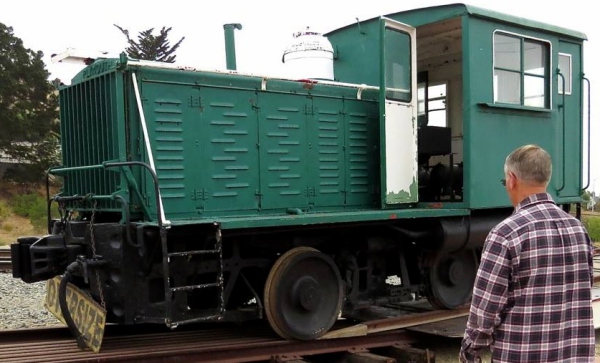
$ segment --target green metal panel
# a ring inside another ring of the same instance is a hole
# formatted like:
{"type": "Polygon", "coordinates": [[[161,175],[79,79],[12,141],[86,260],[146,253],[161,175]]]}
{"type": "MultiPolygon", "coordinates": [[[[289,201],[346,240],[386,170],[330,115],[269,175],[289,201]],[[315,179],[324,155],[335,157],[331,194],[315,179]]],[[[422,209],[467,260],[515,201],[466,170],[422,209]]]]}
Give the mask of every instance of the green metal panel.
{"type": "Polygon", "coordinates": [[[334,71],[335,79],[344,82],[359,84],[365,84],[375,86],[379,85],[380,69],[380,65],[374,58],[380,51],[378,22],[372,21],[366,23],[354,24],[347,27],[342,31],[333,32],[326,35],[336,51],[336,58],[334,64],[334,71]]]}
{"type": "MultiPolygon", "coordinates": [[[[561,193],[566,197],[574,197],[580,187],[581,142],[580,137],[581,120],[580,95],[567,99],[567,122],[565,132],[565,157],[563,157],[562,108],[558,107],[561,100],[557,93],[557,80],[555,72],[552,72],[551,86],[552,109],[537,109],[493,104],[493,32],[499,30],[552,42],[551,61],[553,71],[558,61],[557,55],[558,39],[556,35],[480,18],[468,18],[464,23],[469,25],[463,28],[464,44],[463,69],[465,73],[463,109],[465,139],[465,184],[470,208],[486,208],[511,205],[504,188],[499,181],[504,177],[503,166],[506,156],[514,149],[525,144],[538,144],[549,152],[553,159],[554,172],[548,191],[561,203],[557,190],[561,187],[564,166],[565,174],[573,174],[565,177],[565,187],[561,193]]],[[[582,92],[580,87],[575,92],[582,92]]]]}
{"type": "Polygon", "coordinates": [[[506,156],[514,149],[525,144],[534,143],[538,144],[553,153],[552,117],[550,112],[542,111],[527,111],[505,107],[499,108],[482,106],[488,103],[493,103],[493,32],[499,29],[513,33],[524,33],[521,29],[476,18],[468,18],[464,20],[469,28],[463,28],[463,36],[468,36],[468,42],[463,43],[463,61],[469,65],[469,79],[463,83],[464,104],[463,113],[465,134],[464,141],[465,164],[469,166],[465,173],[465,185],[469,186],[467,193],[470,208],[485,208],[511,205],[505,190],[500,181],[504,176],[503,166],[506,156]]]}
{"type": "Polygon", "coordinates": [[[469,215],[470,211],[467,209],[410,209],[368,209],[344,211],[335,211],[324,213],[310,213],[298,215],[275,215],[253,216],[222,218],[216,217],[215,221],[219,223],[222,229],[250,228],[257,228],[279,226],[288,226],[309,225],[362,222],[375,221],[383,221],[399,219],[428,218],[459,216],[469,215]]]}
{"type": "Polygon", "coordinates": [[[309,163],[306,151],[306,141],[307,119],[306,108],[310,101],[308,98],[290,94],[278,94],[262,92],[258,94],[259,108],[259,119],[260,177],[261,209],[282,209],[295,208],[306,209],[308,205],[308,197],[307,193],[308,183],[307,167],[309,163]]]}
{"type": "Polygon", "coordinates": [[[227,89],[202,87],[202,114],[200,126],[195,125],[195,131],[201,145],[201,152],[196,156],[191,156],[191,161],[196,168],[202,168],[202,188],[206,192],[203,202],[203,211],[234,211],[243,212],[258,209],[259,173],[259,155],[257,146],[258,134],[257,116],[251,100],[256,99],[255,92],[237,90],[233,92],[227,89]]]}
{"type": "MultiPolygon", "coordinates": [[[[297,87],[298,83],[273,82],[277,92],[258,91],[245,87],[243,82],[252,83],[253,79],[220,74],[208,74],[200,81],[182,72],[152,68],[137,68],[143,106],[164,207],[169,220],[269,213],[296,213],[311,210],[338,210],[348,207],[373,207],[374,182],[379,180],[378,144],[377,103],[372,100],[350,100],[358,94],[356,89],[327,85],[302,88],[304,95],[277,87],[297,87]]],[[[131,144],[142,160],[149,161],[142,140],[139,114],[132,112],[131,144]]],[[[144,192],[149,208],[154,212],[152,179],[140,173],[145,188],[144,192]]],[[[135,94],[130,94],[131,110],[134,106],[135,94]]]]}
{"type": "Polygon", "coordinates": [[[558,53],[571,54],[572,94],[559,94],[558,85],[559,76],[555,74],[556,80],[553,84],[555,91],[553,95],[557,111],[557,151],[554,156],[553,183],[551,187],[557,188],[555,192],[559,200],[568,197],[580,196],[583,185],[581,180],[582,168],[582,136],[583,128],[582,119],[583,96],[582,44],[560,39],[553,55],[556,60],[553,64],[556,68],[558,64],[558,53]]]}
{"type": "Polygon", "coordinates": [[[344,124],[346,128],[345,139],[345,156],[346,206],[361,206],[365,207],[374,206],[379,197],[379,191],[377,187],[379,183],[380,160],[379,155],[379,116],[377,103],[345,99],[344,104],[344,124]]]}
{"type": "Polygon", "coordinates": [[[309,167],[311,178],[311,191],[314,195],[313,203],[316,207],[343,206],[345,202],[345,154],[344,150],[345,142],[344,136],[346,129],[342,114],[344,100],[331,98],[314,98],[312,104],[309,109],[310,119],[308,130],[309,167]]]}
{"type": "Polygon", "coordinates": [[[263,210],[296,208],[303,209],[334,207],[340,208],[346,205],[359,206],[372,206],[374,181],[378,181],[377,128],[377,114],[376,103],[362,101],[317,97],[311,98],[294,95],[260,93],[259,98],[261,205],[263,210]]]}
{"type": "MultiPolygon", "coordinates": [[[[141,92],[161,194],[167,219],[182,218],[197,218],[204,214],[231,211],[241,212],[258,209],[259,180],[258,176],[257,123],[256,111],[251,100],[256,98],[255,92],[198,86],[187,78],[180,80],[170,76],[168,71],[144,69],[140,73],[143,78],[141,92]]],[[[146,178],[146,195],[152,195],[153,186],[150,178],[146,178]]]]}
{"type": "MultiPolygon", "coordinates": [[[[199,91],[191,85],[171,84],[156,81],[151,75],[147,75],[141,85],[141,91],[143,99],[143,106],[158,180],[165,213],[171,218],[184,216],[178,213],[184,210],[194,210],[193,201],[189,198],[192,181],[195,180],[197,169],[192,165],[197,144],[194,138],[187,137],[188,133],[194,130],[200,116],[199,108],[191,100],[199,98],[199,91]]],[[[145,176],[146,184],[146,193],[151,201],[151,205],[155,204],[152,192],[154,188],[151,178],[145,176]]],[[[136,123],[142,122],[139,117],[135,117],[136,123]]],[[[143,143],[139,149],[145,150],[143,143]]]]}

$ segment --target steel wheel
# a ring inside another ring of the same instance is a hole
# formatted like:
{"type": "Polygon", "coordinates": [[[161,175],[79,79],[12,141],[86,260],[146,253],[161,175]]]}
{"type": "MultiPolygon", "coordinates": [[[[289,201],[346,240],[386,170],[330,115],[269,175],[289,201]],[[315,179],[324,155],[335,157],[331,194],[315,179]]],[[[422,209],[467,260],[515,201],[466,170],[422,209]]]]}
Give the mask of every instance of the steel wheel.
{"type": "Polygon", "coordinates": [[[279,257],[271,269],[266,282],[264,296],[264,305],[267,318],[274,331],[283,338],[288,339],[310,340],[318,338],[328,331],[337,319],[341,308],[343,297],[343,288],[340,274],[336,265],[329,257],[315,249],[307,247],[299,247],[291,250],[279,257]]]}
{"type": "Polygon", "coordinates": [[[425,258],[425,273],[426,295],[428,300],[434,307],[444,309],[455,309],[465,304],[470,300],[477,270],[477,264],[475,256],[472,250],[466,250],[455,253],[433,253],[425,258]]]}

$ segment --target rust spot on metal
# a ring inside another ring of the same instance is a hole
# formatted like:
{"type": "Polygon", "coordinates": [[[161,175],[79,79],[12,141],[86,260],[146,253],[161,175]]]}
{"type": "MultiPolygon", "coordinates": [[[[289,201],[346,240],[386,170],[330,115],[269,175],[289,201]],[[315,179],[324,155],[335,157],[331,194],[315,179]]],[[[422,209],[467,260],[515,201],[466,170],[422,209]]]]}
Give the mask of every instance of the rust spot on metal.
{"type": "Polygon", "coordinates": [[[314,87],[318,82],[314,80],[308,79],[302,79],[297,81],[303,83],[303,88],[309,90],[313,89],[314,87]]]}

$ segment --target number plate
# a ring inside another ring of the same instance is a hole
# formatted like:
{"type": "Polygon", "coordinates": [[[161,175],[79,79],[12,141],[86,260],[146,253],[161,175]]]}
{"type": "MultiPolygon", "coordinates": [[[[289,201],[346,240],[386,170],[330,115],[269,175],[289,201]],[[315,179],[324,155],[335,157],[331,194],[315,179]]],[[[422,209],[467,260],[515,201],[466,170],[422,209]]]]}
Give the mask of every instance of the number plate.
{"type": "MultiPolygon", "coordinates": [[[[83,336],[86,343],[94,352],[98,353],[101,345],[105,329],[106,315],[106,310],[101,307],[98,303],[74,285],[68,283],[66,291],[66,296],[67,306],[73,320],[79,331],[83,336]]],[[[58,276],[47,281],[47,289],[44,307],[61,321],[66,324],[60,308],[58,296],[61,278],[58,276]]]]}

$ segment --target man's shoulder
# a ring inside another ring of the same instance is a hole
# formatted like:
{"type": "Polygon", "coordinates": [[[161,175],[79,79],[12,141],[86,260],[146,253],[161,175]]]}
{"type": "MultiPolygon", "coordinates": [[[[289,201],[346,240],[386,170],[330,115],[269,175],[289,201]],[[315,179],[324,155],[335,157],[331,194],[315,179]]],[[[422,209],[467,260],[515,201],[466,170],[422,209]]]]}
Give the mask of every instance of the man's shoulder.
{"type": "Polygon", "coordinates": [[[528,224],[535,222],[535,217],[534,219],[529,210],[524,210],[522,209],[517,211],[511,215],[500,222],[493,230],[498,232],[502,232],[513,231],[522,227],[528,224]]]}
{"type": "Polygon", "coordinates": [[[490,231],[490,235],[496,235],[504,238],[508,237],[522,227],[522,224],[519,217],[515,214],[505,219],[499,223],[490,231]]]}
{"type": "Polygon", "coordinates": [[[560,220],[569,225],[578,228],[584,228],[582,222],[553,203],[545,203],[525,208],[519,210],[496,225],[492,231],[505,237],[509,236],[510,234],[517,233],[521,230],[526,229],[541,222],[550,221],[556,221],[560,220]]]}

